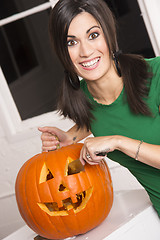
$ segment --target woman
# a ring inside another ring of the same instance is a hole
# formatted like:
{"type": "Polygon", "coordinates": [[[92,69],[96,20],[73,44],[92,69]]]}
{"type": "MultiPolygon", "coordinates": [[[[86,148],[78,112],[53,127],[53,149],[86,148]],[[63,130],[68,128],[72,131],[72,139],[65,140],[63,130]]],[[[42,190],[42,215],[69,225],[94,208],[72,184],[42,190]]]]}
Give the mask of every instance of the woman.
{"type": "Polygon", "coordinates": [[[160,57],[147,60],[138,55],[124,54],[119,50],[117,41],[114,17],[103,0],[59,0],[51,12],[50,23],[50,36],[55,50],[65,69],[65,76],[58,108],[63,115],[72,119],[76,123],[70,130],[66,132],[54,127],[50,127],[38,128],[42,133],[42,150],[45,151],[56,149],[58,145],[65,146],[79,141],[85,138],[84,146],[81,151],[80,160],[82,163],[97,164],[102,160],[103,156],[97,156],[97,152],[106,152],[108,157],[126,167],[137,179],[147,191],[155,209],[160,217],[160,110],[160,57]],[[83,81],[79,81],[78,76],[82,77],[83,81]],[[87,137],[92,133],[94,137],[87,137]]]}

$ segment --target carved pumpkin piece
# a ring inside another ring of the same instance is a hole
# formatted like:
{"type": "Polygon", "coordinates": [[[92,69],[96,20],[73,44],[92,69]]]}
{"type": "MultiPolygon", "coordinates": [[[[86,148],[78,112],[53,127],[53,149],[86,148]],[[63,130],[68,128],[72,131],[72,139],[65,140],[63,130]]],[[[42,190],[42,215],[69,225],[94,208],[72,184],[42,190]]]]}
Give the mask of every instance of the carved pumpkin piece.
{"type": "MultiPolygon", "coordinates": [[[[65,216],[69,214],[68,211],[72,210],[73,208],[74,213],[78,213],[80,211],[85,207],[91,196],[93,191],[93,187],[90,187],[90,188],[81,192],[76,194],[76,202],[74,197],[72,202],[71,196],[65,199],[62,199],[61,202],[51,202],[37,203],[40,208],[44,211],[51,216],[65,216]]],[[[54,177],[54,173],[46,166],[46,162],[44,164],[41,171],[40,177],[39,184],[41,184],[50,180],[52,180],[52,185],[54,185],[54,181],[55,181],[54,177]]],[[[64,176],[67,176],[80,173],[82,169],[83,168],[77,169],[72,171],[70,168],[70,172],[68,166],[70,162],[74,161],[72,158],[68,157],[67,160],[66,165],[64,169],[64,176]]],[[[64,184],[64,179],[60,184],[58,189],[57,190],[57,195],[61,192],[70,191],[65,182],[64,184]]]]}

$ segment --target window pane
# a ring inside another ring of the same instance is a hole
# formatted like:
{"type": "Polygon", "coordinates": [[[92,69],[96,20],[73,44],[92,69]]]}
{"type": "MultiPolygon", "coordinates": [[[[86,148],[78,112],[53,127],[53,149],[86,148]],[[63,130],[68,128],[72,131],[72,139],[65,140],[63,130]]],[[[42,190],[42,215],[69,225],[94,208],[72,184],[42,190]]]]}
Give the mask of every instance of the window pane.
{"type": "Polygon", "coordinates": [[[0,54],[1,52],[0,57],[0,64],[7,81],[9,83],[17,79],[18,75],[16,71],[12,62],[12,60],[10,54],[9,48],[7,46],[7,40],[5,40],[5,38],[4,34],[5,34],[3,29],[1,26],[0,33],[0,54]]]}
{"type": "Polygon", "coordinates": [[[16,21],[5,26],[0,28],[0,51],[3,55],[0,55],[0,61],[2,69],[6,77],[7,82],[10,83],[14,81],[37,66],[38,64],[34,51],[31,40],[29,35],[25,24],[25,20],[21,19],[23,20],[16,21]],[[8,69],[12,70],[11,73],[8,69]]]}
{"type": "Polygon", "coordinates": [[[35,1],[31,0],[1,0],[0,3],[0,19],[2,19],[8,17],[12,15],[29,9],[37,6],[46,2],[48,2],[48,0],[33,0],[35,1]]]}
{"type": "Polygon", "coordinates": [[[140,54],[147,58],[155,56],[149,37],[140,11],[139,6],[136,0],[132,1],[128,0],[105,0],[106,2],[114,13],[115,16],[117,20],[118,26],[118,40],[120,49],[122,49],[124,53],[133,53],[140,54]]]}
{"type": "Polygon", "coordinates": [[[2,54],[0,56],[0,61],[2,68],[4,74],[18,109],[23,120],[46,112],[55,110],[57,101],[60,83],[63,76],[63,69],[57,58],[51,48],[48,31],[48,22],[50,9],[34,14],[25,18],[6,25],[0,30],[0,50],[2,54]]]}

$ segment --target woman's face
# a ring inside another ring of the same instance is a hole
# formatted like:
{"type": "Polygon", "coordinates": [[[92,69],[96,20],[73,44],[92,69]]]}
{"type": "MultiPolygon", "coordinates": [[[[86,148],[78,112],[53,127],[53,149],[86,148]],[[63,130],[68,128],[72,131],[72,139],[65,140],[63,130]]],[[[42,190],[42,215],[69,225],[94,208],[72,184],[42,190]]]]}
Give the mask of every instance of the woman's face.
{"type": "Polygon", "coordinates": [[[70,57],[77,71],[78,75],[87,80],[97,80],[106,77],[113,70],[111,62],[109,55],[109,50],[104,37],[103,31],[99,24],[92,15],[86,12],[83,12],[76,16],[72,21],[69,27],[68,33],[67,40],[68,49],[70,57]]]}

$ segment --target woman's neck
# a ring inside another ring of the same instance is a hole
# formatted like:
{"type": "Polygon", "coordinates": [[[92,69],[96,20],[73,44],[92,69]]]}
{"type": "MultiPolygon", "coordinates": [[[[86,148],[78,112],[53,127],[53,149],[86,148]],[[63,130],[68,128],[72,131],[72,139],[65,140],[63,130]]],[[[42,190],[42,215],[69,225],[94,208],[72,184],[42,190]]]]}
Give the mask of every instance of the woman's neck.
{"type": "Polygon", "coordinates": [[[123,88],[123,81],[121,77],[120,77],[115,73],[110,77],[93,81],[87,81],[87,83],[88,89],[91,94],[95,100],[99,103],[103,104],[108,105],[112,103],[117,99],[121,92],[123,88]]]}

